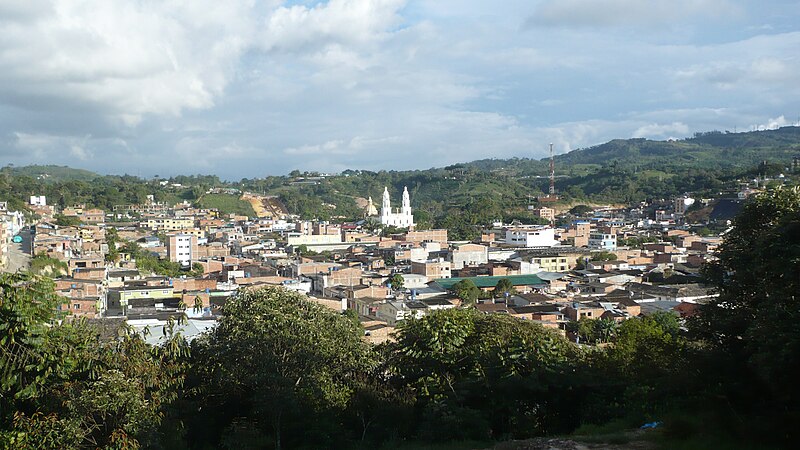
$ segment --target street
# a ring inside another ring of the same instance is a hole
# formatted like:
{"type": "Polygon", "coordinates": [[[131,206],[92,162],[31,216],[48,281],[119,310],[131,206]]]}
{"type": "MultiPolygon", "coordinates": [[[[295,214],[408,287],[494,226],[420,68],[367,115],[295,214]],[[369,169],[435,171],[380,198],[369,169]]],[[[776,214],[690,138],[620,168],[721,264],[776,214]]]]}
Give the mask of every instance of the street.
{"type": "Polygon", "coordinates": [[[8,246],[9,252],[7,266],[3,268],[3,272],[16,272],[20,270],[26,270],[29,266],[31,257],[30,254],[31,238],[30,229],[26,227],[18,233],[24,240],[20,243],[10,242],[8,246]]]}

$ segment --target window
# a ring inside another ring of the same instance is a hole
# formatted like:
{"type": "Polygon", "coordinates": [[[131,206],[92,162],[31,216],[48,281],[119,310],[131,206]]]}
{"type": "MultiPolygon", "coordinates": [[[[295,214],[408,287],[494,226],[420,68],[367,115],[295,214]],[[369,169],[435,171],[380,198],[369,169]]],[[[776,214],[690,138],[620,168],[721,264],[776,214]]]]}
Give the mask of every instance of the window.
{"type": "Polygon", "coordinates": [[[81,308],[81,305],[76,303],[76,304],[73,305],[74,309],[77,310],[81,308]]]}

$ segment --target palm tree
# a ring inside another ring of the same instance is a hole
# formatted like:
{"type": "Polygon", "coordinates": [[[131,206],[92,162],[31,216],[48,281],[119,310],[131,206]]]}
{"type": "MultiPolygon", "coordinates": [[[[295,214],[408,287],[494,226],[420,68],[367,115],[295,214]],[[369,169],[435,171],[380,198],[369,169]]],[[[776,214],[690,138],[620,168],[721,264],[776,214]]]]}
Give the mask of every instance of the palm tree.
{"type": "Polygon", "coordinates": [[[595,330],[601,341],[602,342],[609,342],[616,333],[617,325],[616,321],[609,319],[601,319],[595,322],[595,330]]]}

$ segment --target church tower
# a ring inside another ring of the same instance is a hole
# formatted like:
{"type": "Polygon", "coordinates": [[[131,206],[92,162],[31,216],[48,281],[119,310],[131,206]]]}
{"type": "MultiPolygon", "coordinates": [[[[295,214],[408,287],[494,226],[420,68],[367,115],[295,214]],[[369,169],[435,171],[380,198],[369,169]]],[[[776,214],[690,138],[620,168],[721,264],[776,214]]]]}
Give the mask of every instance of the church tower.
{"type": "Polygon", "coordinates": [[[410,197],[406,186],[404,189],[402,196],[402,205],[401,214],[405,216],[412,216],[410,202],[410,197]]]}
{"type": "Polygon", "coordinates": [[[391,215],[391,209],[389,193],[386,186],[382,198],[382,202],[381,217],[387,217],[391,215]]]}

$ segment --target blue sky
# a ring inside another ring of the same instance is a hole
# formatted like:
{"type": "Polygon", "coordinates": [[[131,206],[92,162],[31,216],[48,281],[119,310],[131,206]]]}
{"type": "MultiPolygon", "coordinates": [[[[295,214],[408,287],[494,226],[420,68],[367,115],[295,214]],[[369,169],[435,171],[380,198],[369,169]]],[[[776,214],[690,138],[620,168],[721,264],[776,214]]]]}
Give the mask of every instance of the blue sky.
{"type": "Polygon", "coordinates": [[[551,141],[559,153],[623,137],[680,138],[711,129],[738,131],[797,124],[800,119],[800,3],[784,1],[680,0],[405,1],[401,0],[260,1],[252,0],[25,1],[0,1],[0,151],[7,164],[62,164],[108,173],[127,173],[141,176],[210,173],[229,179],[287,173],[293,169],[335,172],[345,169],[420,169],[489,157],[544,157],[551,141]]]}

